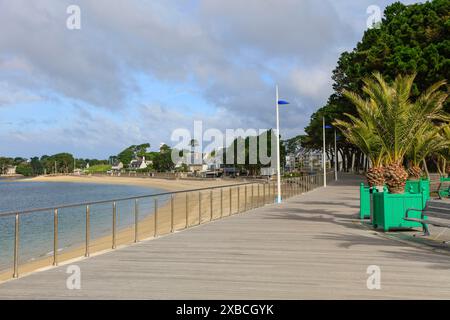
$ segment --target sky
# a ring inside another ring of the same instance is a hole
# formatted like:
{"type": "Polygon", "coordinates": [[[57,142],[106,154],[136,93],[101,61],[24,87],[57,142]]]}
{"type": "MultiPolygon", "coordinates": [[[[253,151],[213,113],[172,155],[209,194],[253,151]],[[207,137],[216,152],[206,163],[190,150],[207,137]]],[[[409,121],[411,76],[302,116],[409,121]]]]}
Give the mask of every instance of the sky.
{"type": "MultiPolygon", "coordinates": [[[[285,139],[302,133],[312,113],[325,104],[332,91],[331,74],[341,53],[353,49],[367,28],[368,6],[379,6],[382,10],[394,1],[357,0],[137,0],[0,0],[0,18],[2,30],[0,34],[0,156],[29,157],[68,151],[78,157],[106,159],[130,145],[149,142],[153,151],[163,142],[174,146],[170,138],[173,131],[179,128],[193,129],[194,120],[202,120],[204,129],[266,129],[275,127],[275,84],[279,85],[281,98],[292,103],[280,110],[281,134],[285,139]],[[67,29],[67,8],[70,4],[80,7],[80,29],[67,29]]],[[[401,1],[406,4],[416,1],[401,1]]]]}

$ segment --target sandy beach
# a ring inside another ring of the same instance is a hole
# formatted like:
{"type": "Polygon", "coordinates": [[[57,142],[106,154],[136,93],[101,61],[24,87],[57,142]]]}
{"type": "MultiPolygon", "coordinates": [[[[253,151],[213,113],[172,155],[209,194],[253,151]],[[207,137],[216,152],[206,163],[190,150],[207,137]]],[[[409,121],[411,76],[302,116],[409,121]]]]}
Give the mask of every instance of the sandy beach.
{"type": "MultiPolygon", "coordinates": [[[[163,205],[158,206],[157,214],[148,215],[138,223],[138,237],[140,241],[154,239],[182,229],[231,215],[262,204],[272,202],[272,195],[275,190],[272,187],[269,194],[269,186],[264,187],[260,184],[256,184],[244,186],[235,186],[240,180],[171,180],[148,178],[124,177],[72,176],[56,176],[54,177],[39,177],[21,181],[62,182],[108,184],[122,184],[156,188],[172,191],[182,191],[201,188],[224,186],[232,186],[216,189],[181,193],[174,195],[172,200],[163,205]],[[173,231],[172,228],[172,210],[173,212],[173,231]]],[[[44,270],[53,265],[53,255],[19,264],[19,272],[21,276],[40,270],[44,270]]],[[[73,261],[84,257],[86,252],[86,245],[66,248],[58,252],[58,260],[59,264],[73,261]]],[[[89,252],[90,256],[112,250],[112,234],[104,237],[89,240],[89,252]]],[[[116,238],[117,247],[134,243],[135,237],[135,224],[117,231],[116,238]]],[[[0,282],[12,278],[13,268],[9,270],[3,270],[0,274],[0,282]]]]}
{"type": "Polygon", "coordinates": [[[113,176],[41,176],[34,178],[20,180],[23,181],[46,182],[90,183],[101,184],[113,184],[130,185],[163,189],[169,191],[177,191],[225,185],[236,184],[236,180],[208,179],[210,180],[193,180],[183,179],[175,180],[152,178],[143,177],[113,176]]]}

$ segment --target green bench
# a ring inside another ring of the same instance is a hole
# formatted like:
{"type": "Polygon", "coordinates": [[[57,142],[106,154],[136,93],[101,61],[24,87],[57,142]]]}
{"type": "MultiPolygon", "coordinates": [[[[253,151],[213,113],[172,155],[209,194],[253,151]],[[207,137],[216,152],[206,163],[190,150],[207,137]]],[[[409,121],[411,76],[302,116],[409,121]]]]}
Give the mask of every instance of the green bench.
{"type": "Polygon", "coordinates": [[[426,236],[430,235],[428,224],[446,228],[450,228],[450,201],[446,200],[429,200],[426,205],[424,209],[419,209],[411,208],[407,209],[405,215],[404,220],[411,222],[419,223],[422,225],[424,234],[426,236]],[[413,212],[420,212],[420,217],[412,217],[411,214],[413,212]]]}
{"type": "Polygon", "coordinates": [[[450,197],[450,177],[440,177],[440,182],[438,190],[438,194],[440,199],[446,198],[450,197]]]}

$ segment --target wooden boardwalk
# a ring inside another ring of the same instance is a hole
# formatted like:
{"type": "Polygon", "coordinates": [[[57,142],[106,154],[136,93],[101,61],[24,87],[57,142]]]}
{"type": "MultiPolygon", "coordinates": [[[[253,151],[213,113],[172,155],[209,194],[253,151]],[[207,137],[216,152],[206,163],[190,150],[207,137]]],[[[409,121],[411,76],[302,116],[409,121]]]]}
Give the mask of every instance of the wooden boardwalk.
{"type": "Polygon", "coordinates": [[[73,263],[81,268],[81,290],[70,290],[66,288],[67,265],[40,272],[15,280],[0,284],[0,298],[5,299],[306,299],[426,298],[441,298],[450,299],[450,256],[389,239],[361,226],[357,218],[359,204],[358,197],[358,180],[347,178],[326,188],[319,188],[307,194],[292,198],[281,205],[270,205],[241,214],[157,239],[143,242],[73,263]],[[367,269],[372,264],[381,268],[381,290],[369,290],[366,285],[367,269]]]}

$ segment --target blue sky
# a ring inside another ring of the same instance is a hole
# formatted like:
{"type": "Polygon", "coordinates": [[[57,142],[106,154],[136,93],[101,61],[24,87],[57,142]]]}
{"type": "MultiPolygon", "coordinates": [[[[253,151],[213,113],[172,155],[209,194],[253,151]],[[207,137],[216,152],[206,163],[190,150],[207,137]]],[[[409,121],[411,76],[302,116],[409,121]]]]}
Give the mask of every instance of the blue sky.
{"type": "Polygon", "coordinates": [[[0,34],[0,156],[31,156],[64,152],[74,153],[77,157],[104,158],[117,153],[128,145],[149,142],[155,150],[161,142],[170,143],[171,132],[178,128],[192,129],[194,120],[202,120],[204,129],[270,128],[274,126],[274,84],[279,84],[282,97],[293,103],[281,113],[282,135],[287,138],[301,133],[311,114],[325,103],[331,91],[331,73],[340,54],[353,48],[364,32],[369,15],[366,8],[377,4],[382,10],[393,1],[355,0],[246,0],[206,0],[184,1],[154,0],[89,0],[80,1],[52,0],[1,0],[0,15],[3,30],[0,34]],[[81,30],[66,29],[66,7],[75,3],[81,8],[81,30]]]}

